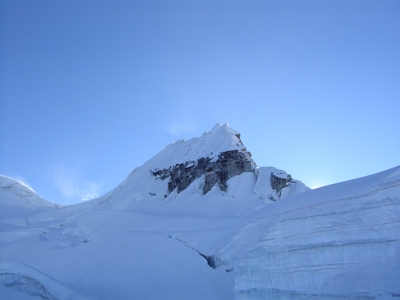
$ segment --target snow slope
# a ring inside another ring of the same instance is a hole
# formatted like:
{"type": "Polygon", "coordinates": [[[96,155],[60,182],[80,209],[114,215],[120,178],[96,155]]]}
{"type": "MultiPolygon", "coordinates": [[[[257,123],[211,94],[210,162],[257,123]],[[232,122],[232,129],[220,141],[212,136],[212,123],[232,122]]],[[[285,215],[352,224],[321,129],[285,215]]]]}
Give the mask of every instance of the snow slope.
{"type": "Polygon", "coordinates": [[[168,214],[135,211],[104,208],[100,201],[92,201],[78,205],[49,210],[36,211],[22,210],[17,206],[7,203],[1,207],[9,212],[18,207],[19,219],[9,219],[3,213],[0,222],[0,281],[3,286],[1,290],[0,299],[9,299],[5,295],[13,294],[11,299],[26,299],[27,295],[45,299],[231,299],[232,280],[223,268],[215,270],[208,266],[205,259],[196,251],[187,246],[176,238],[180,232],[209,231],[212,227],[229,226],[234,221],[209,218],[204,220],[196,216],[172,216],[168,214]]]}
{"type": "Polygon", "coordinates": [[[211,131],[198,138],[172,143],[143,165],[133,170],[121,184],[102,197],[76,205],[61,207],[43,200],[31,190],[6,177],[0,177],[0,284],[0,299],[260,299],[308,299],[377,298],[400,294],[396,281],[399,277],[399,228],[398,224],[400,167],[379,174],[311,191],[298,180],[294,180],[284,171],[269,167],[257,167],[230,178],[224,191],[217,183],[205,195],[202,189],[206,175],[197,176],[183,191],[174,190],[166,195],[169,179],[154,176],[154,169],[167,169],[178,164],[189,168],[201,158],[216,160],[227,151],[239,151],[250,157],[237,132],[225,125],[217,124],[211,131]]]}
{"type": "Polygon", "coordinates": [[[158,168],[159,169],[167,168],[176,164],[197,160],[199,158],[203,158],[207,157],[212,158],[216,158],[220,152],[235,150],[246,151],[246,148],[243,144],[240,138],[240,134],[236,131],[230,128],[228,124],[216,124],[211,131],[207,131],[200,137],[196,137],[189,140],[184,139],[176,141],[170,144],[143,165],[144,168],[154,169],[158,168]]]}
{"type": "Polygon", "coordinates": [[[0,205],[5,204],[10,204],[18,206],[22,208],[33,210],[52,208],[60,207],[60,206],[45,200],[35,193],[32,189],[25,185],[11,178],[4,176],[0,175],[0,205]]]}

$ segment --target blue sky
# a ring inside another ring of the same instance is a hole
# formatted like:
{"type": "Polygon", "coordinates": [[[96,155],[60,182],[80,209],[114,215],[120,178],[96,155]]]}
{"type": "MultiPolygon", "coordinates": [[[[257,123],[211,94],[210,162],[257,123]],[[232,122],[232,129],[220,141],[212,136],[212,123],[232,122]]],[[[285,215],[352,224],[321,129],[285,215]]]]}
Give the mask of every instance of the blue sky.
{"type": "Polygon", "coordinates": [[[74,203],[106,193],[122,181],[134,167],[138,167],[174,140],[199,136],[217,123],[227,123],[242,134],[242,139],[258,165],[279,167],[311,187],[321,186],[375,173],[400,164],[400,1],[87,1],[10,1],[0,0],[0,173],[26,182],[45,199],[62,204],[74,203]]]}

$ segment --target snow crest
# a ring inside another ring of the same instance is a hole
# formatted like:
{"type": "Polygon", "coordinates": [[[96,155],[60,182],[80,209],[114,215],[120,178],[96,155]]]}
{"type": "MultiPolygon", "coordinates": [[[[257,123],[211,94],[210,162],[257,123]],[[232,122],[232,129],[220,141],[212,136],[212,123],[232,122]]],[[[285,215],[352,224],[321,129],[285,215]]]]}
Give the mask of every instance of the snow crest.
{"type": "Polygon", "coordinates": [[[31,209],[55,208],[60,206],[45,200],[38,195],[29,187],[11,178],[4,176],[0,175],[0,204],[9,204],[31,209]]]}
{"type": "Polygon", "coordinates": [[[176,141],[170,144],[142,166],[149,169],[164,169],[182,163],[196,161],[200,158],[213,158],[218,157],[218,154],[222,152],[234,150],[247,151],[241,140],[238,132],[234,130],[227,124],[216,124],[211,131],[207,131],[200,137],[196,137],[188,140],[184,139],[176,141]]]}

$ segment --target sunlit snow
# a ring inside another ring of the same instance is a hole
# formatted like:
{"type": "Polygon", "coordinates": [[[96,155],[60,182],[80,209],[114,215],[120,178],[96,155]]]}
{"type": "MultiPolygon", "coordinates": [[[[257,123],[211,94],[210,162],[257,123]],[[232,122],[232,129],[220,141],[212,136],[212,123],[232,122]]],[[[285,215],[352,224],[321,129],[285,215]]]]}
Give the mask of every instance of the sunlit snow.
{"type": "Polygon", "coordinates": [[[182,192],[175,191],[166,196],[167,180],[156,179],[149,170],[156,168],[165,168],[177,163],[191,162],[201,157],[215,157],[221,152],[229,150],[245,150],[237,132],[224,125],[217,124],[211,131],[198,138],[172,143],[142,166],[134,169],[122,183],[102,197],[76,205],[61,207],[46,201],[24,186],[7,177],[0,177],[0,299],[3,299],[130,299],[389,299],[400,295],[400,167],[366,177],[314,190],[310,190],[297,180],[277,194],[270,184],[271,173],[286,179],[287,172],[271,167],[260,167],[229,179],[227,191],[221,191],[217,185],[204,196],[202,190],[204,176],[196,179],[182,192]]]}

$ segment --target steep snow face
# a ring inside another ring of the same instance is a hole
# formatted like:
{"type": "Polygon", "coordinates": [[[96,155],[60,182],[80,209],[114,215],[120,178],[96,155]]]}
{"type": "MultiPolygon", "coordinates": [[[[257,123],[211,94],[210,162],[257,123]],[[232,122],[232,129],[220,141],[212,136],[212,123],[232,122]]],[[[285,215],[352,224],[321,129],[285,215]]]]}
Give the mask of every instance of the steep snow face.
{"type": "Polygon", "coordinates": [[[219,154],[226,151],[237,150],[243,152],[247,152],[247,151],[240,138],[240,134],[236,131],[230,128],[228,124],[216,124],[211,131],[207,131],[200,137],[193,138],[189,140],[184,139],[173,142],[152,158],[143,165],[144,168],[153,170],[158,169],[165,169],[178,164],[189,162],[194,162],[201,158],[217,158],[219,154]]]}
{"type": "Polygon", "coordinates": [[[399,297],[400,291],[400,166],[387,171],[366,177],[313,190],[288,198],[284,201],[275,203],[255,213],[251,220],[233,235],[232,240],[224,246],[214,260],[231,268],[234,279],[234,299],[374,299],[378,297],[399,297]]]}

